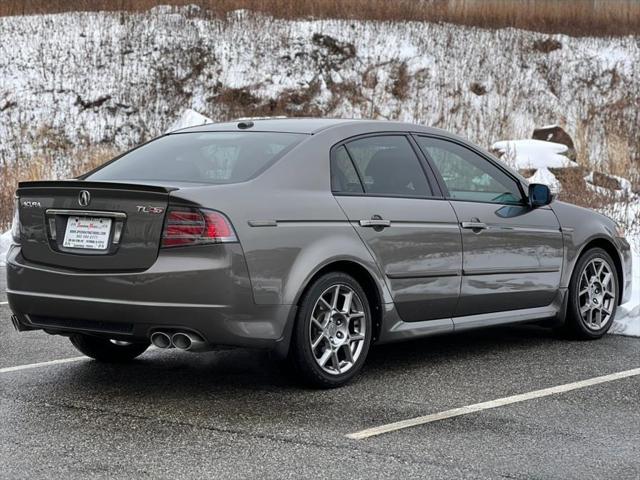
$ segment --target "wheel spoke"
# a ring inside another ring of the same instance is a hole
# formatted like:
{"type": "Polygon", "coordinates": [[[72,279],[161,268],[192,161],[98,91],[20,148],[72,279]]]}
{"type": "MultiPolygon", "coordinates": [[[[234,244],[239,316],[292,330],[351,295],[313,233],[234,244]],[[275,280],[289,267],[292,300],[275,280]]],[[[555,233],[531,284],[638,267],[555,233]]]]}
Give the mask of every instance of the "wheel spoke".
{"type": "Polygon", "coordinates": [[[337,310],[337,306],[339,298],[340,290],[340,285],[334,286],[334,290],[332,296],[331,307],[333,310],[337,310]]]}
{"type": "Polygon", "coordinates": [[[325,338],[323,333],[320,333],[320,334],[314,342],[313,340],[312,347],[313,349],[317,348],[317,347],[323,340],[325,338]]]}
{"type": "Polygon", "coordinates": [[[327,348],[323,353],[321,357],[317,360],[319,365],[324,367],[332,356],[333,351],[329,348],[327,348]]]}
{"type": "Polygon", "coordinates": [[[359,334],[350,335],[350,342],[354,342],[361,341],[365,339],[365,335],[357,333],[359,334]]]}
{"type": "Polygon", "coordinates": [[[320,297],[319,301],[324,305],[327,310],[331,310],[332,307],[331,306],[323,297],[320,297]]]}
{"type": "Polygon", "coordinates": [[[351,309],[353,296],[353,293],[354,292],[350,291],[344,295],[344,300],[342,309],[340,310],[342,314],[347,314],[349,313],[351,309]]]}
{"type": "Polygon", "coordinates": [[[321,330],[324,330],[324,325],[320,322],[314,317],[312,317],[311,320],[314,325],[321,330]]]}
{"type": "Polygon", "coordinates": [[[337,351],[332,351],[331,354],[332,364],[335,370],[339,373],[341,373],[340,366],[340,362],[337,353],[337,351]]]}
{"type": "Polygon", "coordinates": [[[352,364],[355,363],[355,362],[351,348],[350,344],[344,344],[343,346],[345,353],[346,361],[352,364]]]}

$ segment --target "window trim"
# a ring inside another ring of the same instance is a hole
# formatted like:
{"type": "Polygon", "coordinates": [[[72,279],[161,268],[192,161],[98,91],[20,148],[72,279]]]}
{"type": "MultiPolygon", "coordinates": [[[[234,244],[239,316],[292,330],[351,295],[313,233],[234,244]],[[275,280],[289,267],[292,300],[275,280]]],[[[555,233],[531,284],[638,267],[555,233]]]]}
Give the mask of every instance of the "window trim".
{"type": "Polygon", "coordinates": [[[433,171],[442,192],[445,198],[450,201],[477,203],[488,205],[529,205],[528,200],[523,187],[522,182],[503,166],[493,159],[484,154],[472,145],[444,135],[413,132],[409,135],[411,135],[419,148],[425,160],[433,171]],[[520,202],[516,203],[507,203],[489,202],[480,200],[460,199],[452,197],[448,188],[434,162],[430,155],[422,149],[416,137],[432,138],[455,144],[472,152],[495,167],[503,173],[516,184],[521,196],[520,202]]]}
{"type": "Polygon", "coordinates": [[[438,179],[434,174],[430,165],[426,164],[421,151],[409,131],[379,131],[360,134],[345,138],[331,146],[329,160],[329,171],[331,179],[331,170],[337,150],[343,146],[355,170],[361,185],[363,193],[353,192],[340,192],[334,191],[331,187],[331,193],[336,196],[394,198],[443,200],[444,198],[438,179]],[[427,185],[433,194],[429,196],[421,195],[386,194],[374,193],[367,193],[365,186],[358,169],[346,144],[363,138],[376,137],[387,137],[390,136],[401,136],[405,138],[410,146],[427,181],[427,185]]]}

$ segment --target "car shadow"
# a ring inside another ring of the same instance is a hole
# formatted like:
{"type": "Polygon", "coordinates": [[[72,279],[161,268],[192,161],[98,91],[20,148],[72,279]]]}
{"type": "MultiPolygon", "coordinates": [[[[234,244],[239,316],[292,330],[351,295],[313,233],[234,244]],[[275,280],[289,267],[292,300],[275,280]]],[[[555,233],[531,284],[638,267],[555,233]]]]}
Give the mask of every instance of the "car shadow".
{"type": "MultiPolygon", "coordinates": [[[[228,387],[236,390],[259,391],[311,391],[300,383],[285,361],[277,358],[268,352],[240,349],[232,349],[196,354],[190,354],[185,352],[152,350],[133,362],[125,365],[111,364],[90,361],[69,366],[68,370],[77,384],[82,384],[85,389],[99,389],[109,385],[129,386],[137,389],[144,386],[158,394],[180,390],[191,394],[201,391],[220,391],[228,387]]],[[[345,389],[368,383],[369,378],[378,378],[396,373],[400,370],[424,370],[450,364],[479,360],[484,356],[499,355],[507,361],[511,354],[521,358],[529,352],[539,352],[542,346],[563,344],[551,330],[532,326],[514,327],[499,327],[465,333],[445,335],[371,347],[363,374],[345,389]]]]}

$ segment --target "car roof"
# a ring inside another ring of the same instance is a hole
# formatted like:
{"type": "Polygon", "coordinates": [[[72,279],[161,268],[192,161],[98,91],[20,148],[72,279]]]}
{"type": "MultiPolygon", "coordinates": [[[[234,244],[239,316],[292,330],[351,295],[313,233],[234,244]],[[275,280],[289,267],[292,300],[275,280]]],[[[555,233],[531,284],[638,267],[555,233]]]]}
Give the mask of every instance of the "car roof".
{"type": "Polygon", "coordinates": [[[391,130],[401,130],[430,132],[434,133],[438,132],[445,133],[439,129],[426,127],[414,124],[382,120],[356,119],[316,118],[308,118],[298,117],[296,118],[263,118],[255,119],[249,118],[236,120],[231,122],[211,123],[177,130],[170,133],[176,133],[216,131],[259,131],[299,133],[312,135],[332,127],[344,126],[348,124],[363,124],[368,123],[377,128],[385,124],[392,126],[391,130]],[[242,127],[250,122],[254,124],[250,127],[242,127]]]}

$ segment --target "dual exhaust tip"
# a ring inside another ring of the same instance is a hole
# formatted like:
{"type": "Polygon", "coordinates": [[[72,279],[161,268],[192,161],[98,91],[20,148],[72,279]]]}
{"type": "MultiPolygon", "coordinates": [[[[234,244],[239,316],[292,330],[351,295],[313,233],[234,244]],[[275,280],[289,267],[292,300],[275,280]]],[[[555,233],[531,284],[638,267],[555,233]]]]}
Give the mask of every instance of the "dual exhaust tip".
{"type": "Polygon", "coordinates": [[[203,338],[196,334],[189,332],[180,332],[172,333],[160,331],[156,331],[150,336],[151,343],[158,348],[162,349],[166,349],[174,347],[186,351],[202,351],[210,349],[203,338]]]}

